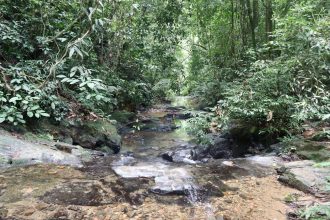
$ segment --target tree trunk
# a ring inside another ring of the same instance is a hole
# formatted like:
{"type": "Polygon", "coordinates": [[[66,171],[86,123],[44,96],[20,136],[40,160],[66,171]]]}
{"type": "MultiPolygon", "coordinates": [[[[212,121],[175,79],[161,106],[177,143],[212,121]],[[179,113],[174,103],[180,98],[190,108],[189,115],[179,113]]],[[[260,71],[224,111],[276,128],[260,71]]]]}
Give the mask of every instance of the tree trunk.
{"type": "Polygon", "coordinates": [[[271,37],[273,30],[273,15],[272,0],[265,0],[265,12],[266,10],[265,17],[265,27],[266,37],[267,41],[269,41],[273,38],[271,37]]]}
{"type": "Polygon", "coordinates": [[[240,0],[240,21],[241,35],[242,43],[243,47],[247,46],[246,31],[246,25],[245,21],[246,15],[245,3],[244,1],[246,0],[240,0]]]}
{"type": "Polygon", "coordinates": [[[250,0],[247,0],[245,1],[248,14],[249,21],[250,25],[251,39],[253,48],[256,49],[256,39],[255,30],[257,26],[259,14],[258,16],[258,0],[253,0],[253,6],[251,9],[251,4],[250,0]]]}
{"type": "Polygon", "coordinates": [[[235,14],[234,5],[234,0],[231,0],[231,55],[234,55],[235,53],[235,35],[234,37],[235,33],[235,25],[234,21],[235,22],[234,18],[235,14]]]}

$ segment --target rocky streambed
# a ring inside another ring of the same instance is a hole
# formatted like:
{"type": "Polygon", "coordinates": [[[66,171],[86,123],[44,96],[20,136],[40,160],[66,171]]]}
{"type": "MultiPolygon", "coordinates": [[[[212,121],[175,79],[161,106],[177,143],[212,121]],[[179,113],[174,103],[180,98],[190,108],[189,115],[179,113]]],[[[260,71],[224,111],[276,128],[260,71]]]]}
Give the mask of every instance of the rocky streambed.
{"type": "MultiPolygon", "coordinates": [[[[212,152],[203,152],[192,142],[192,138],[186,131],[186,119],[191,117],[191,112],[187,111],[187,99],[179,99],[179,101],[166,105],[160,105],[139,114],[137,119],[121,127],[122,141],[120,154],[101,154],[97,151],[83,149],[76,145],[30,141],[24,140],[5,132],[1,132],[0,145],[4,160],[8,161],[8,154],[14,163],[5,163],[0,172],[0,219],[142,219],[277,219],[298,218],[291,213],[298,207],[317,202],[326,202],[328,193],[326,189],[320,188],[313,181],[322,182],[327,175],[328,169],[316,168],[310,161],[309,166],[315,177],[304,178],[312,172],[300,172],[298,162],[286,161],[274,154],[253,156],[237,158],[215,159],[212,152]],[[298,184],[314,191],[303,190],[306,188],[294,189],[298,184]],[[33,151],[34,161],[29,157],[33,151]],[[288,201],[291,196],[298,199],[288,201]],[[282,183],[277,180],[280,174],[282,183]]],[[[217,152],[227,151],[228,147],[222,138],[217,152]]]]}

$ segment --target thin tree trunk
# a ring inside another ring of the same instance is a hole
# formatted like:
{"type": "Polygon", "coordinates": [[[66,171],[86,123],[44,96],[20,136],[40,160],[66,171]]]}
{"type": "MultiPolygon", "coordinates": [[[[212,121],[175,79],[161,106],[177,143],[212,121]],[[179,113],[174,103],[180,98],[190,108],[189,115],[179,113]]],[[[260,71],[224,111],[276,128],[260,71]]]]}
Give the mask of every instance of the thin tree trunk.
{"type": "Polygon", "coordinates": [[[266,37],[267,41],[269,41],[273,38],[271,37],[273,30],[273,15],[272,0],[265,0],[265,27],[266,37]]]}
{"type": "Polygon", "coordinates": [[[235,22],[234,18],[235,14],[234,5],[234,0],[231,0],[231,55],[234,55],[235,53],[235,35],[234,37],[235,31],[235,25],[234,21],[235,22]]]}
{"type": "Polygon", "coordinates": [[[248,16],[250,24],[251,39],[253,48],[256,49],[256,37],[255,35],[256,23],[258,16],[257,17],[258,11],[256,8],[256,12],[254,6],[258,6],[259,5],[255,2],[258,0],[253,0],[253,8],[251,8],[251,4],[250,0],[246,0],[246,6],[248,14],[248,16]]]}
{"type": "Polygon", "coordinates": [[[243,47],[247,46],[246,32],[246,28],[244,27],[246,27],[245,22],[246,15],[245,4],[244,0],[240,0],[240,21],[241,35],[242,43],[243,47]]]}

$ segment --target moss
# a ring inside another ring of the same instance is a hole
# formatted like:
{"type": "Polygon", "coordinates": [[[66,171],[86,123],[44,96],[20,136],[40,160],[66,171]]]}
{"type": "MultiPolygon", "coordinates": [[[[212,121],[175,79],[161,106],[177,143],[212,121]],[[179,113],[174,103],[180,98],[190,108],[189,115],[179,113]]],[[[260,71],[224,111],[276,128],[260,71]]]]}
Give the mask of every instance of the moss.
{"type": "Polygon", "coordinates": [[[292,203],[297,201],[299,196],[298,194],[292,193],[290,194],[288,194],[284,199],[285,202],[288,203],[292,203]]]}
{"type": "Polygon", "coordinates": [[[314,167],[320,168],[325,167],[330,167],[330,161],[323,161],[325,162],[321,162],[314,165],[314,167]]]}
{"type": "Polygon", "coordinates": [[[24,138],[27,140],[34,141],[37,139],[42,140],[50,141],[54,140],[53,134],[52,136],[50,133],[36,133],[28,132],[24,134],[24,138]]]}
{"type": "Polygon", "coordinates": [[[319,132],[315,135],[313,136],[312,140],[315,141],[328,141],[330,138],[330,132],[328,129],[327,131],[323,131],[319,132]]]}
{"type": "Polygon", "coordinates": [[[315,151],[297,151],[297,155],[301,157],[303,159],[307,159],[312,160],[318,162],[326,161],[326,160],[330,159],[330,151],[329,151],[325,149],[321,149],[323,150],[315,151]]]}
{"type": "Polygon", "coordinates": [[[312,189],[310,188],[302,182],[296,178],[294,174],[291,173],[286,171],[286,172],[281,175],[278,180],[292,187],[304,192],[308,193],[312,193],[312,189]]]}
{"type": "Polygon", "coordinates": [[[121,142],[121,136],[118,134],[116,126],[110,122],[106,120],[98,120],[96,121],[92,121],[86,122],[84,126],[88,129],[90,133],[88,134],[93,135],[98,135],[101,133],[107,135],[109,139],[118,144],[121,142]]]}
{"type": "Polygon", "coordinates": [[[298,141],[290,143],[290,145],[295,147],[296,151],[296,154],[303,159],[313,160],[317,162],[319,162],[326,161],[330,159],[330,151],[328,145],[327,147],[327,143],[310,141],[298,141]]]}

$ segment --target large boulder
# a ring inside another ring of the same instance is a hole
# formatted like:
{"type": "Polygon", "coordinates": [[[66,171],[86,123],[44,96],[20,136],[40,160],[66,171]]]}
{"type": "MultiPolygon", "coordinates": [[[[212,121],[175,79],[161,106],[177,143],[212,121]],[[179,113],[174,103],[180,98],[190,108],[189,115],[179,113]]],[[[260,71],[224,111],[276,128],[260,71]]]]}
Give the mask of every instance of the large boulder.
{"type": "Polygon", "coordinates": [[[121,144],[121,137],[118,133],[115,125],[109,121],[100,119],[93,121],[69,121],[68,131],[69,135],[72,139],[74,145],[79,145],[83,147],[96,150],[100,150],[108,152],[112,151],[117,154],[120,150],[121,144]]]}
{"type": "Polygon", "coordinates": [[[48,141],[40,139],[27,140],[20,136],[13,135],[5,131],[0,129],[0,167],[6,167],[18,165],[23,165],[41,163],[50,163],[66,165],[78,166],[82,166],[82,161],[90,161],[93,156],[93,152],[82,148],[83,147],[57,142],[48,141]]]}
{"type": "Polygon", "coordinates": [[[308,160],[301,161],[296,161],[287,163],[282,167],[277,170],[279,175],[279,181],[284,183],[299,190],[306,192],[320,195],[321,194],[325,195],[330,196],[329,181],[330,171],[329,167],[319,167],[315,162],[308,160]]]}
{"type": "MultiPolygon", "coordinates": [[[[29,134],[40,136],[46,136],[52,140],[62,142],[69,144],[78,145],[84,148],[96,150],[101,150],[107,153],[113,152],[117,154],[120,150],[121,142],[121,136],[118,134],[116,121],[112,121],[104,119],[89,120],[85,120],[78,118],[65,119],[60,122],[57,122],[48,118],[43,118],[36,122],[29,122],[26,127],[26,129],[21,132],[24,136],[28,136],[29,134]]],[[[11,128],[6,130],[12,130],[11,128]]]]}
{"type": "Polygon", "coordinates": [[[232,151],[234,144],[233,140],[230,138],[226,138],[225,136],[221,135],[213,135],[209,138],[211,138],[211,145],[210,143],[207,149],[208,153],[215,159],[228,158],[232,157],[232,151]]]}

